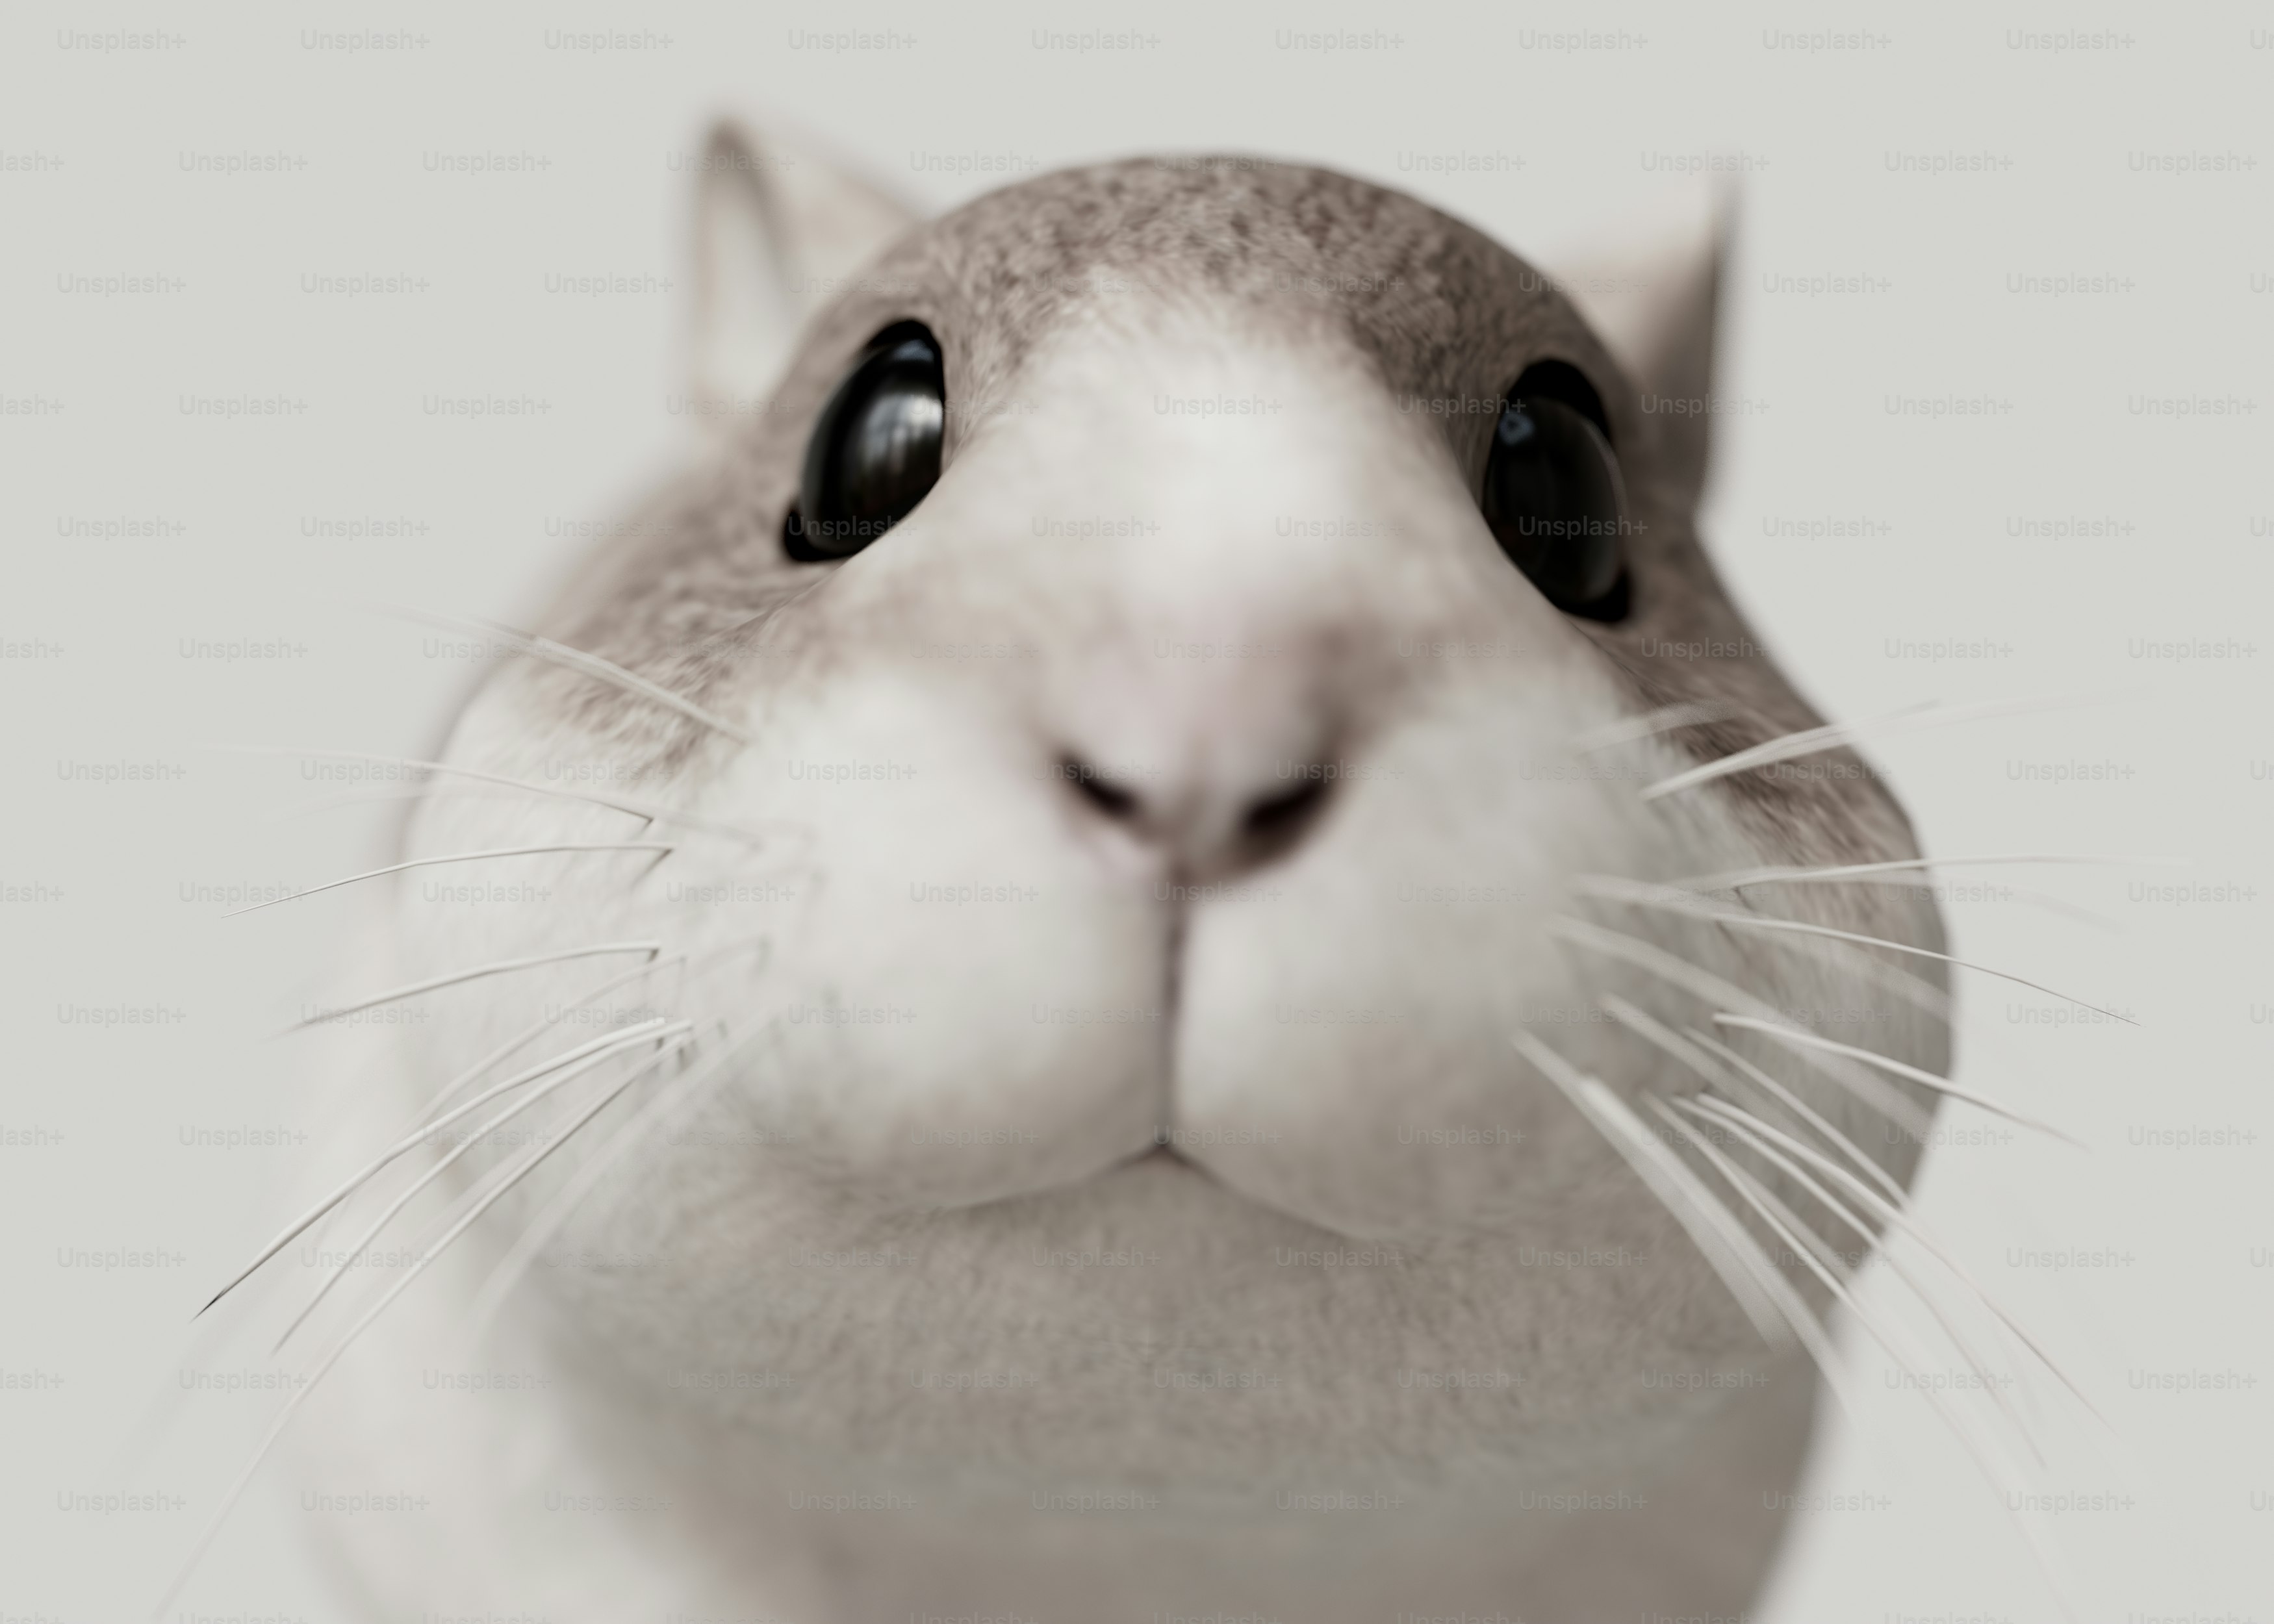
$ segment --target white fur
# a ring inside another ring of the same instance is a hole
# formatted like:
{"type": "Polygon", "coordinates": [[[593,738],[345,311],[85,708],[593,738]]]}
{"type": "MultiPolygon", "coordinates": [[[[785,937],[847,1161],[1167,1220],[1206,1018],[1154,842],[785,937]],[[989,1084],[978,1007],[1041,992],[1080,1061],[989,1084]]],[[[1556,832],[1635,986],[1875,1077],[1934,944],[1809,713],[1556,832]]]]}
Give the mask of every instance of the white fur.
{"type": "MultiPolygon", "coordinates": [[[[1797,1471],[1810,1379],[1761,1344],[1672,1219],[1508,1040],[1524,1029],[1630,1091],[1677,1078],[1665,1061],[1573,1013],[1609,988],[1678,1022],[1697,1007],[1551,936],[1577,872],[1660,879],[1775,861],[1708,796],[1642,803],[1638,786],[1687,762],[1661,743],[1583,757],[1573,741],[1628,711],[1588,643],[1510,569],[1439,449],[1348,361],[1186,310],[1066,331],[1031,369],[1027,400],[974,432],[915,516],[787,611],[767,638],[801,655],[776,682],[761,650],[741,710],[757,748],[711,741],[666,781],[625,786],[712,819],[792,831],[771,852],[697,834],[644,878],[635,857],[531,861],[552,904],[466,911],[404,898],[396,939],[405,974],[644,936],[699,956],[764,931],[771,953],[653,989],[674,1014],[763,1028],[683,1133],[644,1148],[579,1211],[471,1368],[537,1372],[535,1391],[486,1397],[424,1389],[475,1292],[475,1254],[447,1260],[311,1406],[301,1470],[316,1478],[442,1485],[447,1515],[353,1527],[344,1553],[375,1617],[427,1612],[620,1620],[666,1614],[846,1620],[1002,1613],[1099,1623],[1198,1611],[1324,1621],[1443,1613],[1579,1618],[1742,1594],[1766,1533],[1723,1497],[1797,1471]],[[1324,810],[1281,861],[1250,870],[1233,859],[1237,820],[1304,763],[1337,770],[1324,810]],[[1070,752],[1140,790],[1154,814],[1148,834],[1099,815],[1054,770],[1070,752]],[[1036,536],[1036,519],[1086,514],[1143,520],[1131,537],[1036,536]],[[1394,528],[1395,540],[1279,534],[1281,520],[1358,517],[1394,528]],[[1757,1370],[1757,1391],[1668,1391],[1653,1372],[1757,1370]],[[1628,1495],[1624,1511],[1518,1514],[1524,1495],[1628,1495]],[[1395,1495],[1388,1510],[1284,1510],[1281,1492],[1395,1495]],[[1092,1490],[1151,1497],[1147,1510],[1075,1513],[1035,1501],[1092,1490]],[[656,1498],[666,1509],[548,1513],[546,1493],[656,1498]],[[1156,410],[1166,397],[1274,402],[1267,411],[1205,419],[1156,410]],[[905,1495],[907,1509],[792,1510],[793,1494],[905,1495]],[[1417,1391],[1412,1372],[1508,1372],[1508,1385],[1417,1391]],[[881,783],[795,776],[812,762],[906,770],[881,783]],[[1008,888],[1005,901],[918,901],[910,886],[1008,888]],[[689,888],[779,888],[756,902],[688,903],[689,888]],[[1004,1379],[1008,1390],[925,1387],[925,1372],[1004,1379]],[[1216,886],[1175,919],[1156,885],[1216,886]],[[1612,1252],[1615,1267],[1547,1262],[1571,1247],[1612,1252]],[[826,1249],[884,1254],[885,1261],[820,1267],[826,1249]],[[1073,1267],[1052,1251],[1128,1259],[1073,1267]],[[1185,1161],[1145,1155],[1167,1133],[1185,1161]]],[[[600,974],[584,964],[445,995],[378,1081],[395,1113],[600,974]]],[[[456,729],[451,759],[533,779],[606,754],[510,674],[486,689],[456,729]]],[[[629,836],[620,813],[510,798],[436,799],[418,815],[414,851],[629,836]]],[[[1709,970],[1776,1000],[1877,1002],[1870,985],[1703,930],[1675,939],[1709,970]]]]}

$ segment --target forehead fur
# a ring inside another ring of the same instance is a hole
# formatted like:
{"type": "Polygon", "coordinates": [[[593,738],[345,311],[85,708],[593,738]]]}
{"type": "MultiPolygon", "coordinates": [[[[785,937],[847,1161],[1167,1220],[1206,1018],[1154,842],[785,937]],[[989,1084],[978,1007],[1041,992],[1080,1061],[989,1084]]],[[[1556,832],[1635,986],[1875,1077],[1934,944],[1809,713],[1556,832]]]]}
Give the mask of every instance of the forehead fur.
{"type": "Polygon", "coordinates": [[[1525,358],[1548,352],[1583,366],[1601,389],[1631,489],[1647,483],[1646,434],[1608,355],[1547,281],[1483,235],[1406,196],[1327,171],[1244,158],[1156,158],[1060,171],[1006,188],[912,229],[816,313],[772,396],[731,435],[720,457],[664,492],[584,573],[553,620],[627,654],[638,652],[636,629],[669,599],[679,641],[749,621],[812,576],[783,565],[779,538],[810,426],[853,355],[873,334],[900,320],[921,320],[942,338],[948,366],[950,457],[967,426],[1013,402],[1029,361],[1079,321],[1151,329],[1180,310],[1209,308],[1244,333],[1357,354],[1389,394],[1421,408],[1457,462],[1480,469],[1500,398],[1525,358]]]}
{"type": "Polygon", "coordinates": [[[885,267],[921,280],[926,269],[945,276],[990,370],[1008,374],[1064,320],[1125,300],[1234,304],[1247,318],[1319,337],[1343,336],[1370,357],[1392,389],[1425,394],[1455,380],[1467,357],[1500,352],[1539,320],[1544,304],[1566,314],[1519,260],[1478,232],[1410,198],[1332,172],[1240,158],[1146,159],[1049,175],[984,197],[914,235],[885,267]]]}

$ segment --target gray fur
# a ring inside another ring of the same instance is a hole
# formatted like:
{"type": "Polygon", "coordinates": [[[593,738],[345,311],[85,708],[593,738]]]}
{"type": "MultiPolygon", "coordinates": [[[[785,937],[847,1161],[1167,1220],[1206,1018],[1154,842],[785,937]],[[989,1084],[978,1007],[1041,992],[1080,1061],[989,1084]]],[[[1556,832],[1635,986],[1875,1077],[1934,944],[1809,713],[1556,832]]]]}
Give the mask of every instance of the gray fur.
{"type": "MultiPolygon", "coordinates": [[[[1818,774],[1745,774],[1644,809],[1633,774],[1605,784],[1530,777],[1592,722],[1702,700],[1731,712],[1615,758],[1656,776],[1816,723],[1724,592],[1694,530],[1706,456],[1702,415],[1645,410],[1710,387],[1712,258],[1678,281],[1671,326],[1622,351],[1537,271],[1470,228],[1412,199],[1328,171],[1225,158],[1125,162],[1039,177],[907,231],[813,316],[777,387],[587,561],[540,629],[750,726],[754,749],[586,675],[529,665],[501,674],[460,722],[452,759],[524,777],[568,753],[615,761],[671,805],[811,835],[785,858],[687,843],[670,874],[720,882],[809,864],[766,970],[715,989],[722,1020],[767,1008],[777,986],[811,999],[908,988],[955,1013],[916,1042],[782,1030],[705,1107],[722,1143],[795,1143],[794,1153],[656,1149],[634,1158],[563,1236],[661,1261],[621,1272],[562,1270],[531,1285],[503,1335],[561,1383],[540,1416],[448,1439],[469,1478],[511,1496],[503,1456],[612,1485],[666,1485],[685,1510],[665,1525],[573,1541],[500,1510],[464,1540],[374,1528],[351,1560],[365,1575],[434,1568],[494,1602],[590,1612],[701,1603],[844,1620],[1000,1610],[1099,1624],[1183,1610],[1352,1620],[1454,1611],[1562,1621],[1750,1606],[1779,1540],[1814,1400],[1799,1359],[1764,1350],[1681,1229],[1501,1035],[1527,1024],[1638,1103],[1698,1081],[1593,1018],[1555,1026],[1532,1004],[1616,991],[1671,1020],[1700,1018],[1660,982],[1547,945],[1558,880],[1598,863],[1648,881],[1759,860],[1806,865],[1912,855],[1910,830],[1882,784],[1844,750],[1818,774]],[[1036,480],[1079,490],[1092,421],[1148,424],[1113,368],[1209,363],[1220,339],[1238,375],[1300,380],[1324,428],[1364,424],[1380,465],[1320,472],[1411,508],[1397,538],[1291,553],[1283,577],[1259,568],[1254,535],[1158,470],[1181,519],[1158,546],[1021,548],[1022,492],[977,483],[1037,443],[1036,480]],[[1081,808],[1030,784],[1065,718],[1182,727],[1253,770],[1280,711],[1317,722],[1321,749],[1404,775],[1343,790],[1314,842],[1279,868],[1288,888],[1254,907],[1155,909],[1092,872],[1081,808]],[[1578,365],[1605,399],[1634,508],[1635,613],[1609,628],[1557,616],[1497,557],[1472,510],[1495,404],[1529,361],[1578,365]],[[882,327],[915,319],[942,340],[950,405],[947,475],[905,529],[847,565],[793,564],[779,542],[812,418],[854,353],[882,327]],[[847,814],[785,794],[780,755],[801,726],[939,752],[906,809],[847,814]],[[1167,1033],[1064,1043],[1020,1071],[1022,975],[1049,989],[1159,996],[1167,1033]],[[1243,989],[1271,977],[1321,998],[1353,986],[1446,1018],[1329,1042],[1242,1022],[1243,989]],[[1404,1093],[1435,1113],[1483,1104],[1522,1130],[1522,1154],[1480,1174],[1390,1154],[1382,1130],[1404,1093]],[[1237,682],[1133,664],[1142,637],[1220,609],[1284,640],[1292,655],[1237,682]],[[947,928],[897,900],[907,850],[947,873],[1031,862],[1043,909],[947,928]],[[1520,915],[1419,921],[1382,905],[1385,886],[1466,863],[1540,890],[1520,915]],[[914,1357],[962,1370],[1029,1362],[1041,1380],[1023,1405],[984,1413],[909,1395],[914,1357]],[[979,1121],[1043,1122],[1030,1158],[916,1162],[896,1150],[907,1129],[979,1121]],[[1163,1119],[1282,1124],[1288,1149],[1141,1158],[1156,1111],[1163,1119]],[[1142,1378],[1163,1361],[1250,1363],[1285,1380],[1224,1406],[1164,1400],[1142,1378]],[[922,1512],[860,1525],[781,1514],[785,1492],[908,1485],[922,1512]],[[1543,1372],[1532,1385],[1417,1404],[1384,1372],[1483,1360],[1543,1372]],[[1016,678],[919,664],[909,643],[968,627],[1036,646],[1016,678]],[[1113,1279],[1016,1267],[1030,1246],[1144,1244],[1183,1266],[1113,1279]],[[1272,1517],[1272,1485],[1410,1494],[1410,1517],[1272,1517]],[[1029,1511],[1034,1493],[1103,1485],[1161,1496],[1158,1518],[1081,1521],[1029,1511]],[[757,1358],[799,1374],[787,1389],[675,1395],[672,1371],[757,1358]],[[1412,1267],[1317,1274],[1266,1264],[1272,1247],[1404,1246],[1412,1267]],[[1523,657],[1487,669],[1398,658],[1391,641],[1506,635],[1523,657]],[[908,1247],[922,1269],[799,1274],[794,1246],[908,1247]],[[1737,1395],[1651,1389],[1641,1372],[1745,1360],[1763,1380],[1737,1395]],[[1520,1261],[1574,1228],[1638,1266],[1560,1271],[1520,1261]],[[1625,1515],[1517,1515],[1531,1496],[1630,1495],[1625,1515]]],[[[645,931],[716,946],[727,922],[667,913],[648,876],[539,921],[444,921],[405,909],[395,951],[423,966],[645,931]]],[[[1887,1002],[1856,961],[1688,921],[1622,915],[1617,923],[1777,1004],[1887,1002]]],[[[604,826],[574,810],[436,801],[412,833],[420,849],[468,849],[604,826]]],[[[1904,892],[1821,887],[1777,901],[1809,921],[1939,947],[1932,906],[1904,892]]],[[[328,1421],[321,1458],[371,1470],[400,1455],[425,1417],[370,1387],[328,1421]]],[[[403,1075],[445,1075],[514,1021],[469,1000],[463,1026],[411,1035],[403,1075]]],[[[1793,1083],[1902,1179],[1916,1150],[1814,1072],[1793,1083]]],[[[1874,1039],[1914,1064],[1946,1062],[1942,1023],[1897,1005],[1874,1039]]]]}

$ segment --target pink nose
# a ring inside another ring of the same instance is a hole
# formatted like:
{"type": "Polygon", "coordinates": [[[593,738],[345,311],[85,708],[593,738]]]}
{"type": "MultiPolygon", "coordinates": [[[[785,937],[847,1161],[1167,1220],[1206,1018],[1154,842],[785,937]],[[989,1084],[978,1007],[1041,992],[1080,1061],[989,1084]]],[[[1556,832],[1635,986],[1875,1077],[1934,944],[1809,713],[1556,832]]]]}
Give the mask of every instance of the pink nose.
{"type": "Polygon", "coordinates": [[[1293,757],[1240,763],[1235,767],[1164,772],[1096,766],[1071,754],[1058,763],[1059,775],[1075,797],[1099,816],[1161,851],[1176,871],[1194,880],[1221,882],[1284,855],[1319,823],[1327,810],[1335,780],[1330,764],[1293,757]]]}

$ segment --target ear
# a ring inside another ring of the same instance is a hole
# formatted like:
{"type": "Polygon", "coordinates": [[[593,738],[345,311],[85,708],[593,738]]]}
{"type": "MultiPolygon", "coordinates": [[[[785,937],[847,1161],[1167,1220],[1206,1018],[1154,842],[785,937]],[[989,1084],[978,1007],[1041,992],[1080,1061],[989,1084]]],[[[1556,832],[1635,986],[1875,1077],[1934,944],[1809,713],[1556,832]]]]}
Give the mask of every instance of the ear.
{"type": "Polygon", "coordinates": [[[706,139],[695,199],[692,334],[688,387],[704,419],[715,422],[749,414],[771,389],[809,312],[835,292],[882,247],[921,218],[916,210],[889,192],[777,136],[760,140],[731,121],[719,121],[706,139]]]}
{"type": "Polygon", "coordinates": [[[1613,247],[1558,257],[1551,275],[1608,346],[1641,394],[1669,492],[1694,510],[1707,472],[1719,297],[1735,222],[1733,193],[1691,193],[1673,216],[1613,247]],[[1679,403],[1652,407],[1653,401],[1679,403]]]}

